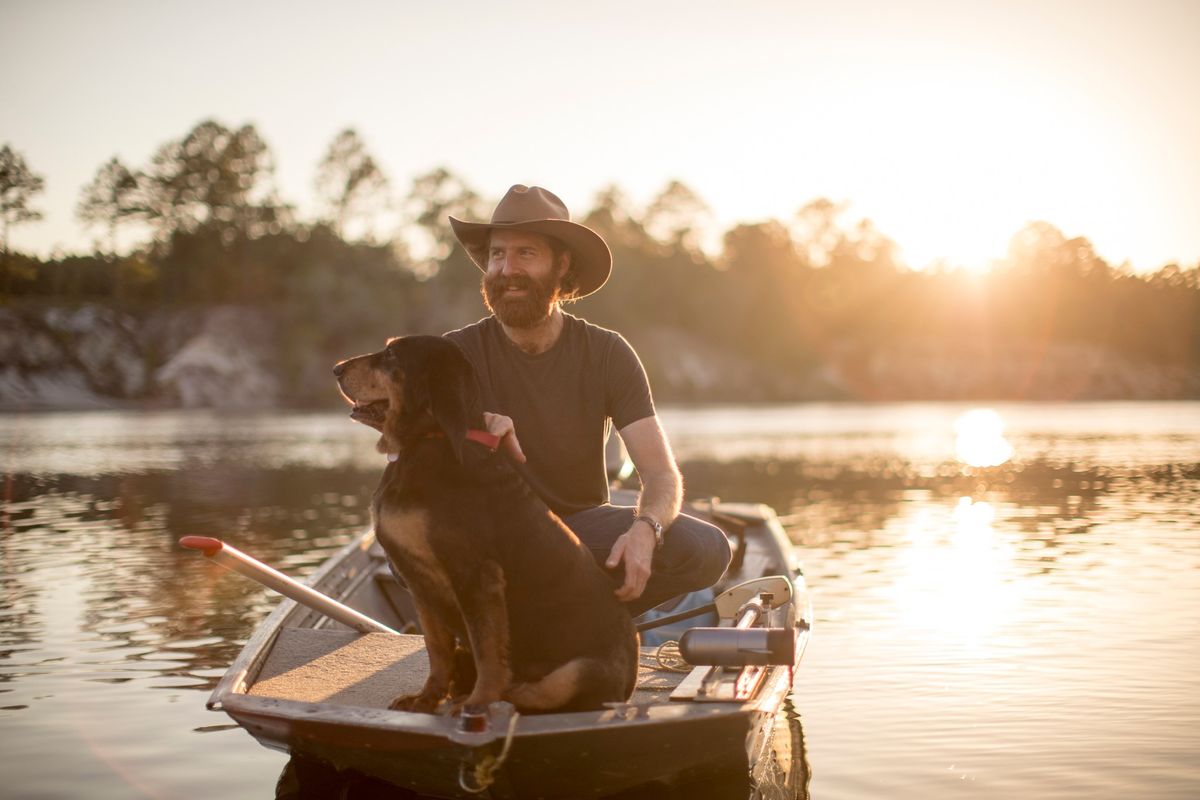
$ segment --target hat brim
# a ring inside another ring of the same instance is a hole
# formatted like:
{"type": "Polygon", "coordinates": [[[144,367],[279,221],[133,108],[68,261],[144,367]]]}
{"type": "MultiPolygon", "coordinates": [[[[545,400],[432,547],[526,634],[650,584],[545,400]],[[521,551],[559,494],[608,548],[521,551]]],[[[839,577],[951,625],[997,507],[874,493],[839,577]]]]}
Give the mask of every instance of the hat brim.
{"type": "Polygon", "coordinates": [[[488,235],[491,230],[521,230],[552,237],[561,241],[571,249],[578,287],[572,298],[580,298],[592,294],[603,286],[611,275],[612,257],[609,247],[600,235],[585,226],[567,220],[555,219],[532,220],[509,223],[477,223],[460,220],[451,216],[449,220],[453,231],[475,265],[482,271],[486,272],[488,261],[488,235]]]}

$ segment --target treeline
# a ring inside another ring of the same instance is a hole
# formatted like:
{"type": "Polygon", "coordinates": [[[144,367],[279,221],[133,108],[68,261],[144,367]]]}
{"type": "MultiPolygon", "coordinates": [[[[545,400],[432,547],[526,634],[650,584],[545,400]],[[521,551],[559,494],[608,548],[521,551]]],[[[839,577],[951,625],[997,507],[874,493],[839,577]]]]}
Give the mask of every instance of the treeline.
{"type": "MultiPolygon", "coordinates": [[[[806,203],[790,218],[738,225],[724,232],[715,255],[699,246],[709,213],[705,201],[680,182],[672,182],[645,208],[636,208],[613,186],[599,192],[590,209],[575,209],[575,218],[601,232],[614,252],[615,270],[605,290],[578,303],[574,312],[623,332],[640,347],[658,337],[689,342],[786,376],[893,354],[901,350],[989,357],[1075,343],[1143,361],[1196,369],[1200,364],[1200,266],[1168,265],[1149,275],[1106,263],[1085,238],[1069,238],[1049,223],[1033,222],[1014,235],[1008,254],[983,275],[950,268],[915,271],[898,262],[897,245],[866,220],[848,220],[847,209],[823,198],[806,203]]],[[[294,358],[338,356],[396,333],[445,330],[481,316],[477,272],[454,242],[446,215],[487,219],[493,203],[445,168],[422,174],[403,192],[396,192],[355,131],[339,133],[318,166],[314,180],[321,211],[304,220],[275,190],[271,151],[251,124],[233,130],[211,119],[160,147],[148,164],[132,168],[112,158],[81,191],[77,217],[101,239],[93,255],[40,259],[7,249],[10,227],[34,222],[41,180],[7,144],[0,153],[0,194],[4,236],[0,282],[4,302],[103,303],[127,308],[227,304],[259,306],[278,314],[294,358]],[[117,255],[121,238],[141,238],[125,255],[117,255]]]]}

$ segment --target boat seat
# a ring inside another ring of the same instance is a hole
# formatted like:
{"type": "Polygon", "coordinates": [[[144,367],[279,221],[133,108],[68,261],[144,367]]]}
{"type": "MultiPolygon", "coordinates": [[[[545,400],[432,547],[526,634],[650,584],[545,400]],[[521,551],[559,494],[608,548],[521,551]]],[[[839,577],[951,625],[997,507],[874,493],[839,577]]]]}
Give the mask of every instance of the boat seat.
{"type": "MultiPolygon", "coordinates": [[[[415,693],[423,686],[428,672],[428,662],[423,637],[415,635],[361,634],[346,630],[299,628],[282,628],[276,642],[249,690],[250,695],[311,703],[332,703],[337,705],[385,709],[397,695],[415,693]]],[[[655,648],[642,648],[637,689],[631,701],[635,703],[667,702],[671,692],[687,675],[660,669],[654,656],[655,648]]]]}
{"type": "Polygon", "coordinates": [[[741,555],[741,580],[745,580],[779,574],[783,571],[778,559],[774,554],[760,543],[751,540],[744,543],[741,555]]]}

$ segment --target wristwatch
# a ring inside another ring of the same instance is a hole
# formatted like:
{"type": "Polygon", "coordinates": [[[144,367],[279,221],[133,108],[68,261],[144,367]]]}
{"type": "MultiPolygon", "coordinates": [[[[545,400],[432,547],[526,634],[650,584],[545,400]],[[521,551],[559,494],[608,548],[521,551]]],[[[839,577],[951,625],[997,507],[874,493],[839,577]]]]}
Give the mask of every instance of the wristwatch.
{"type": "Polygon", "coordinates": [[[652,517],[644,514],[635,517],[634,522],[642,521],[648,524],[653,530],[655,538],[655,545],[656,549],[661,548],[664,543],[664,529],[661,523],[652,517]]]}

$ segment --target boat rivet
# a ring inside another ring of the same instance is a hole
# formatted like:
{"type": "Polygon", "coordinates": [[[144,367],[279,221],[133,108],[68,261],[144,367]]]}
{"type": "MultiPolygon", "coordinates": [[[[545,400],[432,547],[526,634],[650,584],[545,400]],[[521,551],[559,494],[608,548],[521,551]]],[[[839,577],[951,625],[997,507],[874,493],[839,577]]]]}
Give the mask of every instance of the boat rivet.
{"type": "Polygon", "coordinates": [[[488,728],[488,718],[487,709],[485,706],[474,705],[462,707],[459,730],[463,732],[476,733],[485,732],[488,728]]]}

